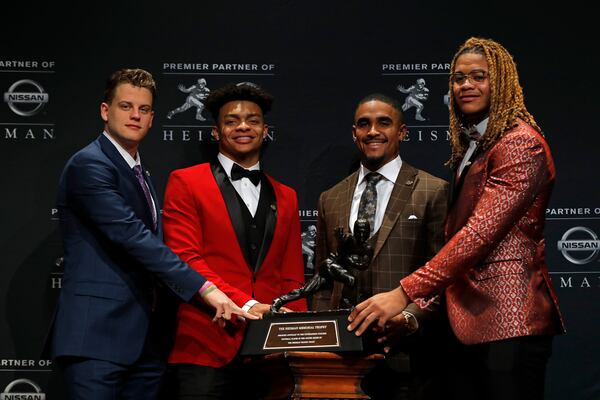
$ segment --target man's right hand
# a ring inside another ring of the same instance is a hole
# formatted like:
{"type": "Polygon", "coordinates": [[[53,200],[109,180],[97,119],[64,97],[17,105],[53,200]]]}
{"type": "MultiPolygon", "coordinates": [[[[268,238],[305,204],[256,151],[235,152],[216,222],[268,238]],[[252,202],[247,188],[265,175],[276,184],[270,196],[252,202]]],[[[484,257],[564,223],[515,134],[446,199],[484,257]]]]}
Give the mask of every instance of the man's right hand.
{"type": "Polygon", "coordinates": [[[216,321],[221,327],[225,327],[225,320],[231,320],[231,315],[236,315],[253,320],[260,319],[255,314],[246,312],[239,307],[225,294],[217,288],[203,296],[202,300],[217,310],[212,321],[216,321]]]}

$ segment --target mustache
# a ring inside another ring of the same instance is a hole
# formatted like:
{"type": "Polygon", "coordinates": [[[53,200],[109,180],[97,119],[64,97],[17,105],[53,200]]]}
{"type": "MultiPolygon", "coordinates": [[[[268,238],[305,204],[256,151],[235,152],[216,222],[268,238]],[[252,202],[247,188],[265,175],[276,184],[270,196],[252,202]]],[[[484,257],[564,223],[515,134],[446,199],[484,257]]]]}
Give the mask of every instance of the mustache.
{"type": "Polygon", "coordinates": [[[362,140],[363,143],[368,144],[373,142],[384,143],[382,142],[387,142],[387,140],[385,137],[377,136],[375,137],[369,137],[362,140]]]}

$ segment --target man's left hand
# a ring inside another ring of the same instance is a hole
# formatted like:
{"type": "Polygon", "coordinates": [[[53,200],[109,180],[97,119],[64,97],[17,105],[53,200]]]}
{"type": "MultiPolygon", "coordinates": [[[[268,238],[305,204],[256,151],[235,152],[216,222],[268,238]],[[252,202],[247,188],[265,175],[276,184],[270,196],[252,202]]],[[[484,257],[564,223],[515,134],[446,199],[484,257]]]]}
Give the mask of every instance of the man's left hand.
{"type": "Polygon", "coordinates": [[[377,336],[377,343],[382,345],[384,353],[389,353],[396,343],[402,340],[402,338],[414,333],[407,321],[406,317],[404,315],[400,314],[390,319],[386,324],[384,328],[380,328],[379,326],[375,326],[373,330],[377,336]]]}

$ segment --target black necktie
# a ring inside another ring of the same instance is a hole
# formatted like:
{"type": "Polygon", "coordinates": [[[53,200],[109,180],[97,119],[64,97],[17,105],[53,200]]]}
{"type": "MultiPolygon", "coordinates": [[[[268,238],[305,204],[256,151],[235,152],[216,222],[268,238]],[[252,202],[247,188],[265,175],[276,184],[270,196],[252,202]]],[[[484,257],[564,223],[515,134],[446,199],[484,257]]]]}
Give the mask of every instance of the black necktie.
{"type": "Polygon", "coordinates": [[[256,186],[259,184],[262,176],[262,171],[258,170],[249,170],[245,169],[237,164],[234,163],[231,172],[231,179],[235,181],[244,178],[248,178],[256,186]]]}

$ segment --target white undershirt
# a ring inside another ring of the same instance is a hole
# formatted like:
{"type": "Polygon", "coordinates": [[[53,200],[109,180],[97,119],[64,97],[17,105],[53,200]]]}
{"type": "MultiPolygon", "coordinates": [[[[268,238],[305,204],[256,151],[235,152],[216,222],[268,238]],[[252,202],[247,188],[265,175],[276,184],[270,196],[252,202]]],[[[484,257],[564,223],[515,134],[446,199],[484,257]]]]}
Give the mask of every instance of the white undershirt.
{"type": "MultiPolygon", "coordinates": [[[[255,186],[250,179],[245,177],[239,180],[231,180],[231,172],[233,165],[235,162],[220,152],[218,155],[218,159],[225,171],[231,183],[246,205],[252,216],[254,217],[257,209],[260,196],[261,183],[255,186]]],[[[248,312],[250,308],[259,302],[251,298],[242,308],[244,311],[248,312]]],[[[260,170],[260,162],[255,163],[257,164],[245,169],[254,170],[260,170]]]]}

